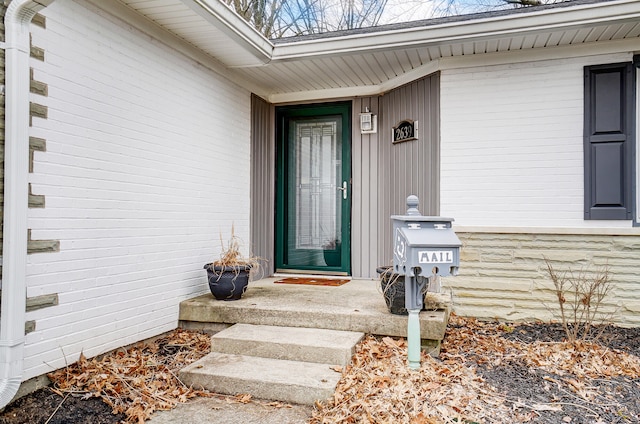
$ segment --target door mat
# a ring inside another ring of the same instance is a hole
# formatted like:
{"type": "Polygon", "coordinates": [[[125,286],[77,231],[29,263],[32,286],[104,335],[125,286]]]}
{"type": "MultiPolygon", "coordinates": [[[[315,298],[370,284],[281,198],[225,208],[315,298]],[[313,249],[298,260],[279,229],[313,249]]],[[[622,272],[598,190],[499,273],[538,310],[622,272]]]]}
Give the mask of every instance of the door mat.
{"type": "Polygon", "coordinates": [[[289,277],[291,278],[286,278],[275,281],[276,284],[297,284],[308,285],[331,286],[340,286],[350,281],[349,279],[335,279],[323,278],[301,277],[289,277]]]}

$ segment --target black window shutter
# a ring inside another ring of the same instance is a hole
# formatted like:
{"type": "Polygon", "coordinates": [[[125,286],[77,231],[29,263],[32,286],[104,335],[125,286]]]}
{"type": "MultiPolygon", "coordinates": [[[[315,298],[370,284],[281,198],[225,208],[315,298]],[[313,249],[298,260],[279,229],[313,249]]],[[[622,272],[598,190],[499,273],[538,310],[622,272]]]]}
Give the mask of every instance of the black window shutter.
{"type": "Polygon", "coordinates": [[[622,63],[585,67],[584,144],[585,188],[585,219],[596,220],[632,220],[633,134],[633,88],[634,84],[632,63],[622,63]]]}

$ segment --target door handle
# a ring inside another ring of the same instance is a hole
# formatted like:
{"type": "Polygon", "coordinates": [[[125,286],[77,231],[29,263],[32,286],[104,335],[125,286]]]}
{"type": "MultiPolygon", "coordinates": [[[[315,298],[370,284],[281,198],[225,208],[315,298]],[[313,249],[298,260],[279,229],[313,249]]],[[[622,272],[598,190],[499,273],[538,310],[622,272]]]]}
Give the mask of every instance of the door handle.
{"type": "Polygon", "coordinates": [[[343,193],[343,199],[347,200],[347,182],[343,180],[342,187],[336,187],[337,190],[341,190],[343,193]]]}

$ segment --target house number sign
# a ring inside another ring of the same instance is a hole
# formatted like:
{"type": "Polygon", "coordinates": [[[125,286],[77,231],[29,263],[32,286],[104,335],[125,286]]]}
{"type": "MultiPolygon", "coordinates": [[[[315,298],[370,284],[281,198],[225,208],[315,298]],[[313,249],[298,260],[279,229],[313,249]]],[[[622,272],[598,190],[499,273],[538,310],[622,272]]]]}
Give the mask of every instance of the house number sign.
{"type": "Polygon", "coordinates": [[[413,140],[417,140],[418,136],[418,121],[408,120],[403,120],[398,123],[392,130],[393,131],[392,138],[394,144],[413,140]]]}

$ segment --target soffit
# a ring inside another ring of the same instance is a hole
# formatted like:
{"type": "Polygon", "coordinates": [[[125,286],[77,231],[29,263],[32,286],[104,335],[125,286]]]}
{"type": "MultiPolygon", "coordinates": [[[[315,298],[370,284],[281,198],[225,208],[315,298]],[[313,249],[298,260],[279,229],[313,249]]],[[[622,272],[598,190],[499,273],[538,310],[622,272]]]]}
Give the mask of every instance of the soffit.
{"type": "Polygon", "coordinates": [[[250,82],[266,98],[280,100],[376,94],[406,82],[409,77],[423,70],[427,72],[442,59],[508,52],[529,52],[565,46],[587,45],[597,42],[620,40],[633,40],[639,42],[635,48],[640,49],[640,2],[627,0],[596,2],[587,0],[576,2],[576,6],[497,16],[491,14],[477,15],[470,19],[436,20],[342,33],[337,36],[326,35],[279,40],[275,44],[265,39],[233,12],[217,0],[118,0],[137,13],[214,58],[238,77],[250,82]]]}
{"type": "Polygon", "coordinates": [[[246,66],[258,66],[270,61],[273,45],[226,6],[217,0],[118,0],[123,4],[148,20],[214,58],[222,64],[229,67],[246,66]]]}

